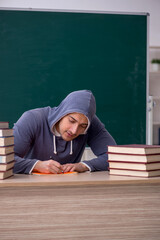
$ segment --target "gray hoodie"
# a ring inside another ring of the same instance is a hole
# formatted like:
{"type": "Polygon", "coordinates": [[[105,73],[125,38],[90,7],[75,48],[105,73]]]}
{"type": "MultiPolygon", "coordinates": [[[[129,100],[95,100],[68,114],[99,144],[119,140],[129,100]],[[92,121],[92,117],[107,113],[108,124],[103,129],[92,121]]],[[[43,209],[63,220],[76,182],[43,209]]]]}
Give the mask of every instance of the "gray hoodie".
{"type": "Polygon", "coordinates": [[[93,152],[97,157],[91,160],[83,162],[90,168],[91,171],[106,170],[108,169],[107,156],[107,145],[114,145],[116,144],[114,140],[105,128],[104,126],[95,114],[96,110],[96,104],[95,99],[91,91],[85,90],[71,92],[60,104],[58,107],[50,108],[52,107],[47,107],[30,110],[23,114],[14,126],[15,148],[15,158],[16,162],[14,168],[14,173],[25,173],[27,174],[31,172],[36,162],[39,160],[43,161],[51,159],[58,161],[61,164],[80,162],[83,153],[87,144],[91,148],[93,152]],[[88,120],[88,126],[84,134],[80,135],[72,141],[64,141],[61,136],[55,136],[53,128],[58,121],[69,113],[75,113],[75,112],[84,114],[88,120]]]}

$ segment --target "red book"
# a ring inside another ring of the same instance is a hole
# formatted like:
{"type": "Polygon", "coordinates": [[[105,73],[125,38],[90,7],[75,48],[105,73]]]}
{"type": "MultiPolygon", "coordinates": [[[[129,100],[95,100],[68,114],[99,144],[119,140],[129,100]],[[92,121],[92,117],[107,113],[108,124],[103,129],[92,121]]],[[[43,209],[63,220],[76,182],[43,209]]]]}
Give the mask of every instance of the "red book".
{"type": "Polygon", "coordinates": [[[147,171],[134,170],[118,169],[114,169],[110,168],[109,171],[110,174],[113,175],[131,176],[138,177],[156,177],[160,176],[160,169],[147,171]]]}
{"type": "Polygon", "coordinates": [[[9,122],[4,122],[6,121],[2,122],[1,120],[0,125],[0,129],[3,128],[9,128],[9,122]]]}
{"type": "Polygon", "coordinates": [[[9,145],[11,146],[3,146],[5,147],[0,146],[0,155],[6,155],[10,153],[13,153],[14,151],[14,145],[9,145]]]}
{"type": "Polygon", "coordinates": [[[108,163],[109,161],[109,168],[113,169],[117,169],[134,170],[138,170],[147,171],[160,169],[160,161],[158,162],[149,163],[137,162],[128,162],[114,161],[110,161],[109,159],[108,163]]]}
{"type": "Polygon", "coordinates": [[[160,145],[146,145],[136,144],[133,144],[129,145],[122,145],[108,146],[108,152],[111,153],[115,153],[132,154],[141,154],[145,155],[152,154],[160,154],[160,145]]]}
{"type": "Polygon", "coordinates": [[[2,180],[10,177],[13,176],[13,169],[10,169],[6,171],[0,171],[0,180],[2,180]]]}
{"type": "Polygon", "coordinates": [[[13,136],[13,129],[5,128],[1,128],[0,131],[0,137],[13,136]]]}

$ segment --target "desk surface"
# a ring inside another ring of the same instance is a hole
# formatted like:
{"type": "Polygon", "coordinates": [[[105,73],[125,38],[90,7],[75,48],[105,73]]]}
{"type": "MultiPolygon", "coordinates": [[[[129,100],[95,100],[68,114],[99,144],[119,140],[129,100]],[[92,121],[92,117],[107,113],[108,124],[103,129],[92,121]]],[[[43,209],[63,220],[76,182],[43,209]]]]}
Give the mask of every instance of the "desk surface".
{"type": "Polygon", "coordinates": [[[0,187],[15,187],[39,186],[67,186],[98,185],[120,185],[141,184],[160,184],[160,177],[149,178],[131,177],[121,176],[109,175],[109,173],[105,171],[101,172],[95,172],[89,173],[91,172],[80,173],[64,174],[42,175],[34,175],[16,174],[12,177],[4,180],[0,180],[0,187]]]}
{"type": "Polygon", "coordinates": [[[108,239],[123,240],[139,239],[144,240],[159,240],[160,232],[160,206],[159,202],[160,196],[160,178],[144,178],[115,176],[111,175],[107,172],[86,172],[82,173],[53,175],[22,175],[20,174],[6,180],[0,181],[1,210],[0,231],[0,239],[7,240],[13,239],[20,240],[26,240],[30,239],[35,240],[54,240],[61,239],[65,240],[74,239],[78,240],[82,239],[89,240],[104,240],[108,239]]]}

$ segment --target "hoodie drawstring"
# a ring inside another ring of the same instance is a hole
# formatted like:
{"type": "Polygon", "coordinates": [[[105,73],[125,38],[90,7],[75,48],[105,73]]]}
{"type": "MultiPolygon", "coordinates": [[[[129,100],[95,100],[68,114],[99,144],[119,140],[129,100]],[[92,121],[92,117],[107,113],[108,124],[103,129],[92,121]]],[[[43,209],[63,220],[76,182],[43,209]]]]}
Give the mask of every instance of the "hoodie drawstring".
{"type": "MultiPolygon", "coordinates": [[[[53,135],[53,140],[54,150],[54,154],[57,154],[56,145],[56,137],[57,136],[53,135]]],[[[70,155],[74,154],[73,153],[73,144],[71,140],[70,142],[70,155]]]]}
{"type": "Polygon", "coordinates": [[[56,138],[54,134],[53,136],[53,140],[54,150],[54,154],[57,154],[56,147],[56,138]]]}
{"type": "Polygon", "coordinates": [[[72,144],[73,144],[71,139],[70,146],[70,155],[74,154],[73,153],[73,148],[72,144]]]}

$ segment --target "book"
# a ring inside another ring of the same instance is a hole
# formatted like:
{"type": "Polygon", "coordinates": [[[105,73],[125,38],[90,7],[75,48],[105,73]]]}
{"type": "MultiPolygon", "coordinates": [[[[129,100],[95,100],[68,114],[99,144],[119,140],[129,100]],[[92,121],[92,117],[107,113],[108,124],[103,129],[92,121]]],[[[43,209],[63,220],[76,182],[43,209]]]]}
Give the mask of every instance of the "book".
{"type": "Polygon", "coordinates": [[[4,147],[0,146],[0,154],[5,155],[11,153],[15,152],[14,151],[14,145],[9,145],[11,146],[6,146],[4,147]]]}
{"type": "Polygon", "coordinates": [[[15,161],[14,160],[8,163],[1,163],[0,166],[0,171],[6,171],[13,168],[14,166],[15,161]]]}
{"type": "Polygon", "coordinates": [[[128,145],[122,145],[108,146],[108,153],[115,153],[132,154],[160,154],[160,145],[149,145],[135,144],[132,144],[128,145]]]}
{"type": "Polygon", "coordinates": [[[156,177],[160,176],[160,169],[147,171],[132,170],[118,169],[114,169],[110,168],[109,171],[110,174],[113,175],[131,176],[140,177],[156,177]]]}
{"type": "Polygon", "coordinates": [[[0,129],[3,128],[9,128],[9,122],[0,122],[0,129]]]}
{"type": "Polygon", "coordinates": [[[4,155],[1,154],[0,157],[0,163],[7,163],[13,160],[14,160],[14,152],[4,155]]]}
{"type": "Polygon", "coordinates": [[[118,162],[116,161],[131,162],[139,162],[143,163],[158,162],[160,161],[160,154],[137,154],[117,153],[108,152],[108,158],[110,161],[114,161],[118,162]]]}
{"type": "Polygon", "coordinates": [[[15,144],[14,143],[14,136],[8,136],[6,137],[0,137],[0,146],[7,146],[15,144]]]}
{"type": "Polygon", "coordinates": [[[160,176],[160,146],[158,145],[146,145],[136,144],[132,144],[130,145],[126,145],[108,146],[108,155],[109,169],[109,173],[115,175],[133,176],[142,177],[147,177],[160,176]]]}
{"type": "Polygon", "coordinates": [[[0,180],[2,180],[10,177],[13,176],[13,169],[10,169],[6,171],[0,171],[0,180]]]}
{"type": "Polygon", "coordinates": [[[160,169],[160,160],[159,162],[149,163],[143,163],[137,162],[139,163],[133,162],[135,163],[129,162],[122,162],[110,161],[109,159],[108,163],[109,161],[109,168],[113,169],[114,168],[118,169],[131,170],[143,170],[147,171],[160,169]]]}
{"type": "Polygon", "coordinates": [[[5,128],[4,129],[0,129],[0,137],[11,136],[13,136],[13,129],[5,128]]]}

